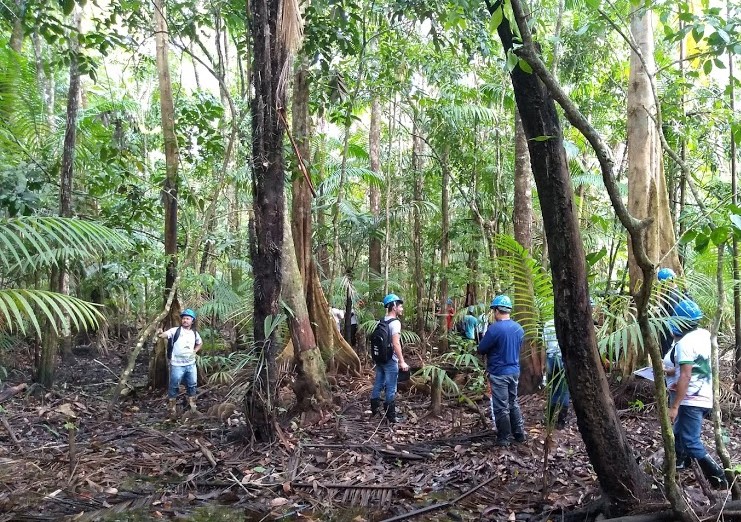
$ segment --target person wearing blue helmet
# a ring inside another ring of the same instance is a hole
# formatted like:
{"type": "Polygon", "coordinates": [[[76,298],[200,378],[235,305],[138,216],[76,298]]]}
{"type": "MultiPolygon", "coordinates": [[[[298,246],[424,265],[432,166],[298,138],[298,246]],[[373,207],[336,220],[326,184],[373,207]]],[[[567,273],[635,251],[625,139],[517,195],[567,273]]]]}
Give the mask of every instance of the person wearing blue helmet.
{"type": "MultiPolygon", "coordinates": [[[[690,295],[681,290],[676,283],[676,276],[675,271],[668,267],[661,267],[657,273],[657,278],[659,282],[659,293],[658,295],[660,314],[665,317],[672,317],[674,311],[674,307],[681,301],[685,299],[691,299],[690,295]]],[[[664,328],[659,335],[659,339],[663,358],[671,350],[673,342],[673,337],[672,333],[668,328],[664,328]]]]}
{"type": "Polygon", "coordinates": [[[510,318],[512,307],[512,300],[507,295],[498,295],[492,300],[490,309],[493,309],[495,322],[489,327],[478,347],[478,353],[487,356],[487,374],[491,389],[491,414],[497,430],[497,445],[506,446],[510,444],[510,438],[514,437],[515,442],[524,442],[526,438],[524,423],[518,402],[517,393],[520,369],[519,363],[521,347],[524,339],[524,331],[520,324],[510,318]]]}
{"type": "Polygon", "coordinates": [[[395,294],[391,293],[384,298],[383,303],[385,310],[385,315],[382,320],[387,326],[387,332],[393,351],[393,356],[386,362],[382,363],[376,362],[375,369],[375,378],[371,396],[371,414],[375,415],[379,412],[381,404],[381,392],[385,390],[384,410],[386,419],[393,424],[399,420],[396,413],[395,397],[397,388],[399,369],[406,372],[409,368],[404,359],[400,338],[401,328],[400,318],[403,313],[403,300],[395,294]]]}
{"type": "Polygon", "coordinates": [[[176,398],[178,394],[180,383],[184,381],[186,385],[189,406],[192,411],[196,411],[197,376],[196,355],[202,345],[202,340],[197,331],[192,327],[197,315],[193,310],[189,308],[181,311],[181,325],[159,333],[159,338],[168,339],[168,357],[170,361],[170,372],[168,392],[168,409],[171,415],[176,414],[176,398]]]}
{"type": "Polygon", "coordinates": [[[673,393],[669,410],[669,416],[674,425],[675,445],[679,470],[687,466],[689,459],[696,459],[705,476],[714,488],[728,488],[724,471],[707,452],[701,440],[702,422],[704,416],[713,406],[712,377],[711,338],[709,331],[698,326],[703,315],[698,305],[690,299],[684,299],[675,305],[669,327],[675,340],[673,368],[668,369],[667,373],[673,373],[676,379],[675,383],[671,385],[673,393]]]}

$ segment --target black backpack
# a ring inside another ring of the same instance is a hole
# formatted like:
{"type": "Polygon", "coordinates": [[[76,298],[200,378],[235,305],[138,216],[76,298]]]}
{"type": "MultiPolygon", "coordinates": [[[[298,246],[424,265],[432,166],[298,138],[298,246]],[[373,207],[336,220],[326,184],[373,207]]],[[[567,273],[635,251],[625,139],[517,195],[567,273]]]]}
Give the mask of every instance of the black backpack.
{"type": "MultiPolygon", "coordinates": [[[[179,326],[176,331],[172,337],[168,339],[167,350],[167,359],[170,360],[172,356],[173,351],[175,342],[178,340],[181,331],[181,327],[179,326]]],[[[196,330],[192,330],[196,339],[197,341],[197,334],[196,330]]]]}
{"type": "Polygon", "coordinates": [[[370,342],[371,346],[370,351],[372,360],[378,364],[387,364],[392,358],[394,353],[389,325],[394,321],[398,321],[398,318],[392,318],[388,320],[380,320],[370,337],[370,342]]]}

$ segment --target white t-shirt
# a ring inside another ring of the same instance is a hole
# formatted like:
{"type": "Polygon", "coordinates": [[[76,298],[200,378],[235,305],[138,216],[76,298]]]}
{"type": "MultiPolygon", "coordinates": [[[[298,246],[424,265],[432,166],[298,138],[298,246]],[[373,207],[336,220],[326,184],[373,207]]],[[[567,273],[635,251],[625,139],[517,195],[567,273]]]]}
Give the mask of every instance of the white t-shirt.
{"type": "Polygon", "coordinates": [[[665,380],[667,388],[671,387],[678,381],[679,375],[679,368],[675,366],[675,361],[677,360],[677,356],[675,354],[676,350],[676,346],[672,346],[672,347],[663,358],[663,366],[666,368],[675,368],[674,375],[669,375],[665,373],[665,380]]]}
{"type": "Polygon", "coordinates": [[[333,317],[336,323],[338,330],[341,330],[341,322],[344,318],[345,314],[344,310],[333,307],[330,308],[330,313],[333,317]]]}
{"type": "MultiPolygon", "coordinates": [[[[171,359],[171,365],[176,366],[187,366],[195,363],[196,358],[195,345],[202,344],[202,340],[199,334],[191,329],[187,329],[180,327],[180,333],[173,346],[173,351],[171,359]]],[[[166,332],[168,339],[172,338],[179,327],[173,327],[166,332]]]]}
{"type": "Polygon", "coordinates": [[[703,408],[712,408],[712,383],[711,350],[710,331],[699,328],[690,332],[680,339],[676,344],[675,368],[678,377],[681,364],[692,364],[692,372],[686,396],[680,405],[692,406],[703,408]]]}
{"type": "Polygon", "coordinates": [[[545,323],[543,333],[543,340],[546,346],[546,354],[549,356],[561,356],[561,352],[556,333],[555,322],[552,318],[545,323]]]}
{"type": "MultiPolygon", "coordinates": [[[[391,319],[397,319],[389,323],[389,334],[391,338],[393,347],[393,339],[394,335],[400,335],[401,329],[401,321],[397,318],[392,317],[388,315],[384,317],[384,321],[388,321],[391,319]]],[[[398,358],[395,352],[391,359],[398,361],[398,358]]]]}

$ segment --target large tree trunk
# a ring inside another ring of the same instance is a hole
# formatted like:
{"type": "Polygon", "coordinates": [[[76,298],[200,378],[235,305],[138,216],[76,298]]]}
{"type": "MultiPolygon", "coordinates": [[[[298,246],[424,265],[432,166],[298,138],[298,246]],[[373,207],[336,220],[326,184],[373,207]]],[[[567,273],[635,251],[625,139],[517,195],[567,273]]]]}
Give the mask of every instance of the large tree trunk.
{"type": "MultiPolygon", "coordinates": [[[[553,100],[538,76],[516,66],[510,73],[517,103],[528,142],[533,171],[539,196],[550,255],[556,308],[556,329],[565,360],[568,381],[579,385],[571,386],[572,398],[580,432],[604,493],[617,512],[626,511],[638,505],[648,493],[647,479],[638,466],[619,420],[599,358],[589,302],[585,256],[573,203],[573,193],[560,124],[553,100]],[[549,138],[541,142],[533,139],[544,136],[549,138]]],[[[507,52],[513,51],[513,37],[508,19],[504,18],[497,30],[507,52]]],[[[488,3],[491,12],[495,5],[488,3]]]]}
{"type": "MultiPolygon", "coordinates": [[[[374,224],[374,231],[369,240],[369,299],[370,303],[381,302],[382,296],[381,250],[380,227],[380,205],[381,199],[380,188],[374,184],[369,187],[369,205],[374,224]]],[[[380,106],[377,98],[373,97],[371,104],[371,115],[369,135],[370,170],[376,173],[380,173],[380,106]]]]}
{"type": "MultiPolygon", "coordinates": [[[[177,276],[177,180],[179,157],[174,122],[174,106],[168,56],[168,29],[165,17],[163,0],[154,0],[155,39],[156,47],[156,61],[160,94],[161,121],[164,143],[166,174],[162,192],[165,213],[164,234],[164,244],[167,263],[163,296],[163,303],[167,303],[170,290],[177,276]]],[[[168,383],[168,375],[166,355],[166,342],[159,340],[155,345],[150,361],[148,377],[150,388],[165,388],[168,383]]],[[[166,316],[163,327],[168,328],[179,324],[178,316],[179,308],[177,294],[172,303],[171,313],[166,316]]]]}
{"type": "MultiPolygon", "coordinates": [[[[331,397],[325,371],[325,367],[312,325],[311,313],[307,306],[308,277],[311,273],[310,266],[313,262],[311,247],[312,228],[311,193],[307,181],[299,174],[293,182],[293,192],[292,221],[286,219],[284,232],[283,259],[285,273],[283,291],[284,298],[288,306],[293,312],[293,316],[289,318],[293,355],[298,377],[294,386],[294,391],[301,408],[321,407],[327,403],[331,397]]],[[[300,156],[297,160],[309,165],[310,157],[308,92],[308,65],[303,60],[296,68],[294,79],[292,113],[293,137],[300,156]]]]}
{"type": "Polygon", "coordinates": [[[21,53],[24,33],[23,23],[27,6],[27,0],[16,0],[16,12],[14,13],[16,17],[14,21],[11,36],[9,43],[10,48],[17,53],[21,53]]]}
{"type": "MultiPolygon", "coordinates": [[[[515,186],[513,216],[514,238],[527,252],[532,250],[532,200],[531,179],[532,173],[527,141],[520,116],[519,111],[515,110],[515,186]]],[[[534,393],[540,389],[545,361],[543,345],[531,335],[526,335],[523,348],[520,356],[520,372],[519,392],[524,395],[534,393]]],[[[535,298],[531,274],[525,273],[526,280],[522,283],[523,299],[516,299],[513,318],[521,322],[525,319],[532,322],[536,315],[534,304],[535,298]]],[[[526,329],[528,333],[533,329],[526,329]]]]}
{"type": "MultiPolygon", "coordinates": [[[[661,264],[672,268],[679,273],[681,268],[676,250],[672,250],[675,244],[675,235],[669,205],[662,155],[662,149],[655,122],[656,108],[648,75],[655,72],[653,33],[653,12],[642,8],[634,10],[631,16],[631,30],[636,44],[642,53],[643,62],[635,53],[631,53],[628,99],[627,129],[628,133],[628,212],[637,219],[653,217],[654,221],[646,230],[645,244],[649,259],[656,264],[669,253],[661,264]]],[[[629,241],[629,271],[631,292],[635,294],[642,278],[641,269],[638,265],[629,241]]]]}
{"type": "Polygon", "coordinates": [[[425,280],[422,268],[423,251],[422,222],[420,207],[423,197],[423,183],[424,177],[421,166],[422,139],[419,135],[419,131],[416,116],[413,125],[411,168],[414,176],[413,206],[413,235],[412,239],[414,254],[415,319],[415,331],[418,335],[423,336],[424,330],[424,315],[422,311],[422,301],[424,293],[425,280]]]}
{"type": "Polygon", "coordinates": [[[266,332],[266,320],[277,316],[281,310],[279,301],[282,282],[282,258],[281,247],[284,235],[284,189],[283,128],[280,123],[278,111],[284,107],[284,96],[279,79],[286,60],[286,51],[278,24],[281,0],[257,0],[250,3],[254,47],[253,60],[254,97],[251,103],[253,154],[253,183],[254,234],[251,238],[251,255],[254,277],[254,308],[253,323],[255,344],[260,354],[260,359],[252,385],[245,398],[246,412],[256,440],[272,441],[275,436],[276,375],[275,364],[276,334],[274,330],[266,332]]]}
{"type": "Polygon", "coordinates": [[[298,407],[303,410],[314,409],[320,409],[331,401],[331,395],[320,350],[317,345],[307,307],[302,276],[299,270],[292,234],[292,227],[285,212],[283,250],[283,264],[284,276],[282,280],[282,292],[283,298],[291,312],[288,318],[297,376],[293,389],[297,399],[298,407]]]}

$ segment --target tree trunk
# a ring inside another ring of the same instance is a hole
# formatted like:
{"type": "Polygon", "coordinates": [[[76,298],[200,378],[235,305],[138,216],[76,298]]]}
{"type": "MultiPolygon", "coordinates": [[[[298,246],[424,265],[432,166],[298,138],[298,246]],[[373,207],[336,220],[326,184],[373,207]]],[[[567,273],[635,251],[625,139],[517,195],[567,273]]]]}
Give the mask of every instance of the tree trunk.
{"type": "Polygon", "coordinates": [[[423,253],[422,220],[420,208],[423,197],[423,184],[424,176],[421,166],[422,140],[419,135],[419,131],[416,116],[413,123],[412,150],[411,167],[414,175],[413,210],[413,235],[412,239],[414,254],[415,320],[415,331],[418,335],[423,336],[424,330],[424,315],[422,311],[422,301],[424,293],[424,276],[422,266],[423,253]]]}
{"type": "Polygon", "coordinates": [[[299,270],[292,232],[292,228],[288,218],[288,213],[285,213],[283,246],[283,262],[282,295],[287,306],[291,311],[288,319],[297,377],[293,387],[297,400],[298,407],[303,410],[314,409],[320,409],[331,401],[331,395],[325,372],[325,367],[313,332],[305,295],[302,275],[299,270]]]}
{"type": "MultiPolygon", "coordinates": [[[[673,268],[679,274],[681,270],[676,250],[672,250],[675,245],[675,235],[669,205],[660,139],[655,124],[656,109],[648,75],[655,72],[653,33],[653,12],[642,8],[634,10],[631,16],[631,31],[648,70],[644,69],[643,63],[635,53],[631,53],[627,119],[628,141],[628,212],[638,220],[653,217],[654,221],[646,230],[645,244],[650,261],[673,268]]],[[[643,277],[629,242],[629,271],[631,292],[635,294],[643,277]]]]}
{"type": "MultiPolygon", "coordinates": [[[[531,179],[532,173],[527,141],[520,116],[519,111],[515,110],[515,186],[513,216],[514,239],[525,249],[529,252],[532,248],[532,200],[531,179]]],[[[524,395],[535,393],[540,389],[545,363],[544,346],[531,335],[527,335],[520,356],[520,378],[518,392],[524,395]]],[[[526,318],[531,323],[536,316],[536,311],[534,307],[535,295],[532,279],[529,273],[525,273],[526,280],[521,284],[525,299],[516,300],[513,316],[514,320],[521,321],[526,318]]],[[[526,332],[533,332],[530,328],[526,332]]]]}
{"type": "MultiPolygon", "coordinates": [[[[369,240],[369,299],[371,303],[380,302],[382,297],[381,249],[380,228],[380,205],[381,199],[380,188],[374,184],[369,187],[369,202],[370,212],[373,217],[374,229],[369,240]]],[[[369,136],[370,170],[376,173],[380,173],[380,108],[378,98],[373,97],[371,104],[371,115],[369,136]]]]}
{"type": "MultiPolygon", "coordinates": [[[[156,62],[160,95],[161,120],[165,154],[166,174],[162,192],[165,216],[164,231],[164,244],[167,263],[163,296],[163,303],[167,303],[169,294],[177,275],[177,179],[179,160],[179,154],[174,124],[174,107],[168,57],[168,29],[165,17],[163,0],[154,0],[155,39],[156,47],[156,62]]],[[[168,378],[166,355],[166,343],[160,339],[155,345],[150,361],[148,378],[150,387],[163,389],[167,386],[168,378]]],[[[177,325],[179,308],[177,294],[173,301],[172,307],[163,324],[163,328],[169,328],[177,325]]]]}
{"type": "Polygon", "coordinates": [[[275,409],[276,391],[275,348],[277,340],[274,329],[266,331],[266,323],[277,316],[281,310],[279,301],[282,282],[282,266],[281,247],[284,235],[284,190],[283,127],[280,123],[278,111],[284,108],[284,96],[279,79],[286,60],[286,52],[278,24],[281,0],[257,0],[249,3],[252,19],[254,97],[251,104],[253,153],[253,182],[254,233],[251,238],[251,255],[254,277],[254,308],[253,325],[255,342],[260,358],[253,383],[245,399],[247,417],[257,440],[272,441],[275,436],[275,409]]]}
{"type": "MultiPolygon", "coordinates": [[[[439,328],[442,333],[440,349],[445,352],[448,348],[446,314],[448,294],[449,292],[448,285],[448,278],[447,274],[449,262],[450,242],[450,221],[449,217],[450,211],[449,207],[450,203],[450,168],[449,161],[450,145],[446,142],[443,146],[441,157],[442,185],[441,188],[441,221],[442,223],[440,269],[440,284],[438,302],[440,306],[439,311],[439,328]]],[[[437,308],[433,306],[433,311],[437,308]]]]}
{"type": "MultiPolygon", "coordinates": [[[[733,291],[734,315],[734,354],[735,358],[734,371],[735,382],[739,383],[739,375],[741,375],[741,289],[738,284],[733,284],[733,291]]],[[[732,129],[728,136],[730,144],[729,148],[730,154],[730,172],[732,183],[732,201],[734,205],[738,205],[739,200],[738,195],[738,188],[736,156],[736,145],[732,129]]],[[[734,53],[729,49],[729,104],[731,114],[735,114],[734,59],[734,53]]],[[[741,272],[739,269],[739,241],[733,233],[732,248],[732,257],[733,275],[734,281],[738,281],[741,276],[741,272]]],[[[732,1],[727,1],[727,11],[729,15],[732,13],[732,1]]]]}
{"type": "Polygon", "coordinates": [[[9,43],[10,48],[17,53],[21,53],[24,34],[24,29],[23,24],[27,7],[27,0],[16,0],[16,17],[14,21],[11,36],[9,43]]]}
{"type": "Polygon", "coordinates": [[[166,167],[166,176],[163,188],[163,196],[165,208],[165,227],[164,231],[165,251],[168,261],[163,298],[165,302],[177,273],[177,180],[179,160],[179,154],[174,123],[174,105],[169,67],[168,52],[168,38],[169,34],[164,12],[164,4],[162,0],[155,0],[154,13],[156,30],[155,34],[156,48],[156,61],[160,94],[160,107],[166,167]]]}
{"type": "MultiPolygon", "coordinates": [[[[598,476],[603,492],[617,512],[625,512],[638,505],[649,492],[647,479],[638,466],[621,426],[597,350],[595,332],[591,319],[585,257],[578,223],[574,212],[573,193],[560,124],[553,100],[537,75],[523,70],[517,65],[510,74],[530,153],[531,162],[539,197],[550,255],[555,300],[558,305],[555,317],[557,333],[565,361],[568,381],[580,384],[572,389],[572,398],[579,428],[592,464],[598,476]],[[541,142],[533,139],[544,135],[549,138],[541,142]]],[[[508,19],[504,18],[497,30],[507,52],[513,52],[513,37],[508,19]]],[[[496,6],[487,1],[491,13],[496,6]]]]}

